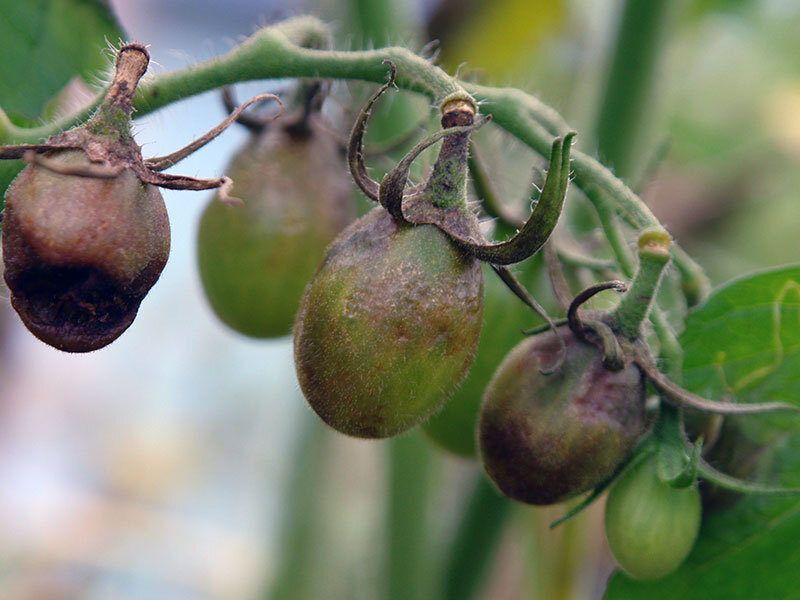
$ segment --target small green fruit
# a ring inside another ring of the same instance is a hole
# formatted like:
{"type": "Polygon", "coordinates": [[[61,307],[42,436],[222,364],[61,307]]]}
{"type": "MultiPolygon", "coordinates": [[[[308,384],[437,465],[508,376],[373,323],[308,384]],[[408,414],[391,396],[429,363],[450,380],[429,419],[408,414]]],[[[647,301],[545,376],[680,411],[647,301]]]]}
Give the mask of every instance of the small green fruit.
{"type": "Polygon", "coordinates": [[[635,364],[629,363],[621,371],[610,371],[603,366],[601,353],[595,346],[581,342],[568,330],[558,330],[566,345],[566,356],[560,368],[550,375],[543,375],[539,370],[553,367],[561,350],[555,334],[548,333],[526,338],[510,352],[498,368],[485,392],[478,422],[477,438],[480,457],[486,472],[501,492],[513,499],[530,504],[543,505],[561,502],[591,489],[608,477],[627,455],[643,432],[644,422],[643,408],[644,392],[643,376],[635,364]]]}
{"type": "Polygon", "coordinates": [[[347,228],[330,246],[324,261],[307,288],[297,316],[294,332],[295,363],[300,386],[310,405],[325,422],[342,433],[358,437],[381,438],[396,435],[420,423],[440,408],[463,378],[474,355],[481,325],[483,284],[479,261],[462,253],[436,226],[399,223],[379,206],[347,228]]]}
{"type": "Polygon", "coordinates": [[[656,457],[651,456],[632,466],[616,481],[608,496],[605,509],[605,530],[610,549],[620,568],[632,578],[649,580],[662,577],[673,571],[685,560],[695,543],[701,522],[701,499],[696,484],[679,490],[659,480],[656,469],[656,457]]]}
{"type": "Polygon", "coordinates": [[[235,184],[235,193],[245,201],[244,206],[229,206],[213,198],[207,206],[200,221],[197,256],[200,276],[207,297],[215,313],[229,327],[248,336],[263,338],[289,335],[303,290],[318,266],[326,246],[356,217],[351,186],[341,161],[339,148],[332,136],[315,128],[303,135],[291,133],[281,126],[252,137],[233,159],[228,171],[235,184]]]}

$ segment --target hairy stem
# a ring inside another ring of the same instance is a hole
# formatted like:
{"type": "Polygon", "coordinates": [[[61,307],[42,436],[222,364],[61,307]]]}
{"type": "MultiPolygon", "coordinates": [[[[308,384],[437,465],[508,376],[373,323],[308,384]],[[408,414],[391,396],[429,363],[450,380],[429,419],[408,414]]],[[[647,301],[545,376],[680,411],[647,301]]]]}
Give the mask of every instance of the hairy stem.
{"type": "MultiPolygon", "coordinates": [[[[606,196],[596,187],[591,187],[585,191],[595,207],[605,235],[619,263],[624,275],[629,278],[633,278],[636,267],[620,224],[613,211],[606,196]]],[[[666,369],[671,375],[676,376],[681,372],[683,353],[681,346],[664,313],[658,306],[654,306],[650,314],[650,319],[652,323],[660,344],[660,354],[667,362],[666,369]]]]}
{"type": "Polygon", "coordinates": [[[670,260],[670,237],[663,229],[651,229],[641,233],[639,240],[639,264],[630,287],[623,297],[613,314],[620,331],[623,335],[632,340],[640,337],[642,324],[648,315],[665,269],[670,260]]]}
{"type": "MultiPolygon", "coordinates": [[[[398,68],[397,85],[404,89],[425,94],[440,105],[454,98],[474,99],[482,102],[481,111],[493,116],[494,122],[543,156],[548,156],[554,135],[566,135],[571,130],[558,113],[535,98],[519,90],[461,83],[446,74],[443,70],[405,48],[393,47],[374,50],[344,52],[304,48],[297,44],[311,45],[308,40],[329,35],[327,26],[317,18],[307,16],[294,18],[260,30],[228,53],[183,69],[142,79],[134,102],[137,118],[182,99],[238,82],[259,79],[298,77],[348,79],[383,83],[386,74],[385,59],[391,60],[398,68]]],[[[660,225],[650,210],[626,185],[592,157],[576,151],[572,153],[572,167],[575,174],[574,182],[582,190],[594,185],[613,199],[616,210],[638,229],[660,225]]],[[[64,119],[36,128],[17,128],[0,112],[0,143],[35,143],[88,118],[103,97],[102,92],[91,106],[64,119]]],[[[685,254],[675,260],[687,264],[687,272],[702,272],[685,254]]]]}
{"type": "Polygon", "coordinates": [[[640,165],[638,158],[641,154],[641,132],[648,119],[646,114],[652,103],[653,84],[656,79],[661,52],[676,4],[671,0],[624,0],[616,40],[596,127],[599,156],[622,178],[630,180],[640,165]]]}

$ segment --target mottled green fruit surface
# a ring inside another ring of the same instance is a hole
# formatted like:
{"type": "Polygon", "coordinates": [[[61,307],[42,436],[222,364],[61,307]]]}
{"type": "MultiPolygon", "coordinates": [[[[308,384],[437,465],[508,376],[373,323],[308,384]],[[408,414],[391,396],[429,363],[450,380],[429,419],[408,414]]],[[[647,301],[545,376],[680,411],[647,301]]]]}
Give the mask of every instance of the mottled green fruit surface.
{"type": "Polygon", "coordinates": [[[567,349],[565,360],[557,372],[544,376],[539,370],[552,367],[560,352],[555,333],[547,333],[527,338],[515,347],[501,363],[486,390],[478,422],[478,448],[484,469],[501,492],[511,498],[528,504],[545,505],[564,501],[592,488],[609,476],[629,452],[642,433],[644,425],[643,405],[644,387],[642,374],[632,362],[619,372],[606,370],[597,347],[579,341],[570,331],[563,327],[558,334],[564,337],[567,349]]]}
{"type": "MultiPolygon", "coordinates": [[[[427,436],[443,449],[466,458],[476,458],[475,430],[482,397],[490,379],[505,356],[523,337],[522,330],[535,324],[536,320],[531,310],[515,296],[488,266],[484,266],[485,287],[484,304],[484,324],[482,328],[476,354],[466,378],[441,410],[422,426],[427,436]]],[[[541,261],[534,258],[522,264],[522,281],[529,280],[538,270],[541,261]]]]}
{"type": "MultiPolygon", "coordinates": [[[[111,180],[58,174],[37,165],[29,165],[19,174],[6,193],[6,205],[3,215],[2,241],[5,270],[4,277],[11,293],[11,303],[29,330],[46,343],[66,351],[83,352],[97,349],[116,339],[132,322],[143,298],[158,278],[167,260],[170,246],[170,232],[167,214],[160,192],[153,186],[144,184],[127,168],[111,180]]],[[[90,164],[83,151],[67,150],[50,154],[49,159],[71,165],[90,164]]]]}
{"type": "Polygon", "coordinates": [[[297,316],[294,333],[295,363],[300,386],[310,405],[325,422],[342,433],[364,438],[382,438],[396,435],[420,423],[440,408],[463,378],[474,355],[482,319],[483,282],[479,262],[459,251],[437,227],[429,225],[416,226],[398,223],[379,206],[346,229],[329,248],[322,265],[307,288],[297,316]]]}
{"type": "Polygon", "coordinates": [[[307,135],[292,135],[277,127],[253,138],[235,156],[227,172],[234,182],[234,195],[242,199],[245,206],[229,206],[213,198],[204,211],[199,225],[197,255],[200,277],[207,297],[215,313],[226,325],[243,334],[255,337],[277,337],[289,334],[303,291],[320,263],[326,247],[356,216],[351,186],[336,141],[323,132],[313,132],[307,135]]]}
{"type": "Polygon", "coordinates": [[[688,488],[676,489],[658,479],[656,467],[656,459],[653,455],[632,466],[617,480],[608,495],[605,510],[605,532],[611,551],[620,568],[631,577],[638,579],[657,579],[675,570],[686,558],[694,545],[701,524],[701,499],[696,484],[688,488]]]}

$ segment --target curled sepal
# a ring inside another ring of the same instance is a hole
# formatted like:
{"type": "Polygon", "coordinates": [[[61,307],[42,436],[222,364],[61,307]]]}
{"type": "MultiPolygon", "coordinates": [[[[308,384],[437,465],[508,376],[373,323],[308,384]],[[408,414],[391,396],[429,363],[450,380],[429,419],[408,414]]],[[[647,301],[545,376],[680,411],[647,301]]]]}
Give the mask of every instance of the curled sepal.
{"type": "Polygon", "coordinates": [[[509,240],[494,244],[477,244],[463,240],[456,240],[459,245],[480,260],[494,264],[507,265],[522,261],[536,253],[547,240],[555,227],[561,213],[569,180],[571,143],[577,133],[571,132],[562,138],[556,138],[553,143],[546,180],[535,208],[519,232],[509,240]]]}
{"type": "Polygon", "coordinates": [[[645,374],[666,401],[680,408],[693,409],[709,413],[727,415],[744,415],[761,414],[780,411],[800,412],[800,408],[793,405],[781,402],[747,403],[738,403],[715,401],[707,399],[692,393],[682,388],[667,378],[654,366],[652,358],[641,340],[637,345],[638,352],[633,360],[645,374]]]}
{"type": "Polygon", "coordinates": [[[0,146],[0,159],[5,160],[11,160],[26,159],[27,162],[31,162],[28,158],[32,152],[34,154],[43,153],[55,150],[70,149],[80,149],[80,146],[76,144],[54,143],[49,142],[42,144],[28,144],[0,146]]]}
{"type": "Polygon", "coordinates": [[[717,470],[701,458],[698,461],[698,473],[700,478],[721,488],[731,491],[744,494],[781,495],[800,495],[800,488],[793,488],[778,486],[772,486],[755,482],[746,481],[729,475],[717,470]]]}
{"type": "Polygon", "coordinates": [[[694,484],[697,478],[698,465],[703,445],[703,436],[699,437],[693,445],[689,445],[684,431],[681,413],[672,406],[662,404],[660,409],[659,416],[654,428],[654,435],[657,440],[658,446],[656,462],[656,470],[658,478],[663,482],[677,489],[686,488],[694,484]]]}
{"type": "Polygon", "coordinates": [[[114,179],[125,169],[124,165],[118,165],[110,166],[92,163],[71,165],[44,157],[37,154],[32,150],[27,150],[22,158],[29,164],[35,164],[57,174],[67,175],[97,179],[114,179]]]}
{"type": "MultiPolygon", "coordinates": [[[[242,112],[235,98],[232,88],[226,85],[221,92],[221,100],[226,111],[231,115],[238,110],[238,114],[235,118],[236,122],[242,125],[253,133],[257,134],[263,132],[276,117],[278,115],[255,115],[242,112]]],[[[284,106],[281,102],[281,112],[284,106]]]]}
{"type": "Polygon", "coordinates": [[[144,161],[146,168],[152,171],[162,171],[176,164],[217,137],[234,122],[241,117],[244,110],[249,106],[255,103],[270,99],[278,102],[280,106],[279,111],[271,116],[270,120],[277,118],[283,112],[283,104],[278,96],[271,94],[259,94],[251,98],[236,108],[216,126],[203,135],[182,148],[166,156],[148,158],[144,161]]]}
{"type": "Polygon", "coordinates": [[[551,374],[559,369],[564,359],[566,352],[566,346],[564,341],[557,331],[557,326],[541,305],[531,296],[525,288],[507,267],[491,265],[493,269],[508,288],[524,303],[540,316],[546,323],[546,329],[550,329],[555,333],[559,343],[560,348],[559,356],[552,367],[545,369],[540,369],[540,372],[545,375],[551,374]]]}
{"type": "MultiPolygon", "coordinates": [[[[379,186],[378,197],[380,203],[392,216],[401,221],[408,221],[403,213],[402,205],[404,197],[404,192],[412,163],[423,151],[443,138],[451,135],[468,133],[481,127],[491,119],[489,115],[481,117],[472,124],[452,127],[436,132],[418,143],[399,161],[397,165],[384,176],[379,186]]],[[[459,245],[470,243],[459,239],[459,245]]],[[[445,229],[446,233],[453,234],[445,229]]]]}
{"type": "Polygon", "coordinates": [[[578,293],[574,298],[570,304],[567,311],[567,321],[570,328],[575,335],[586,341],[584,330],[584,326],[578,312],[580,306],[594,296],[602,291],[610,289],[622,292],[627,291],[627,286],[624,282],[616,280],[601,282],[588,287],[578,293]]]}
{"type": "Polygon", "coordinates": [[[657,473],[660,480],[674,488],[682,489],[692,486],[697,478],[699,462],[703,444],[703,439],[701,435],[691,447],[688,457],[685,450],[672,444],[663,444],[659,446],[657,461],[657,473]]]}
{"type": "Polygon", "coordinates": [[[602,353],[602,361],[605,368],[614,371],[618,371],[623,370],[625,357],[622,347],[617,337],[612,328],[601,320],[589,317],[583,319],[583,324],[594,333],[598,340],[600,349],[602,353]]]}
{"type": "Polygon", "coordinates": [[[367,197],[377,202],[379,197],[379,183],[371,178],[367,172],[364,161],[363,144],[363,139],[369,117],[373,106],[380,96],[388,89],[394,85],[396,77],[396,68],[393,62],[385,59],[382,63],[388,65],[390,71],[388,80],[372,95],[362,108],[357,118],[350,135],[347,150],[347,155],[349,170],[356,184],[367,197]]]}

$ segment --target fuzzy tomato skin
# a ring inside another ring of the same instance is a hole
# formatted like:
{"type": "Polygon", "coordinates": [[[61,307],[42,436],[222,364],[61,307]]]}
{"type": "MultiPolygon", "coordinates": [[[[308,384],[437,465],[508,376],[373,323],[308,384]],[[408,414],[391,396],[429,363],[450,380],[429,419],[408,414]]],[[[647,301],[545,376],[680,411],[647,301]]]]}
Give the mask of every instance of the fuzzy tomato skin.
{"type": "Polygon", "coordinates": [[[613,556],[622,570],[634,579],[650,580],[662,577],[673,571],[685,560],[695,543],[701,523],[701,499],[696,483],[689,488],[676,489],[658,479],[655,456],[651,456],[634,465],[623,473],[613,486],[607,498],[605,510],[605,525],[606,537],[613,556]]]}
{"type": "Polygon", "coordinates": [[[347,228],[329,247],[324,261],[306,289],[294,329],[295,364],[300,386],[311,407],[327,424],[345,434],[365,438],[382,438],[396,435],[416,425],[438,410],[463,378],[473,358],[482,321],[483,282],[479,262],[459,251],[437,227],[429,225],[416,226],[399,223],[379,206],[347,228]]]}
{"type": "Polygon", "coordinates": [[[545,333],[525,339],[510,352],[499,366],[485,392],[478,421],[477,438],[480,457],[486,473],[502,493],[515,500],[533,505],[546,505],[561,502],[589,490],[608,477],[627,455],[641,435],[644,427],[644,385],[642,373],[632,362],[618,372],[605,369],[599,349],[578,340],[570,331],[560,330],[567,348],[564,362],[557,371],[544,376],[539,369],[552,367],[560,352],[555,333],[545,333]]]}
{"type": "Polygon", "coordinates": [[[290,333],[303,291],[318,266],[327,245],[356,217],[350,182],[342,166],[337,142],[327,133],[313,130],[306,136],[293,135],[278,127],[254,136],[234,157],[226,173],[234,180],[234,193],[245,201],[243,206],[228,206],[214,197],[205,208],[198,230],[197,258],[200,277],[207,299],[218,318],[235,331],[256,338],[280,337],[290,333]]]}

